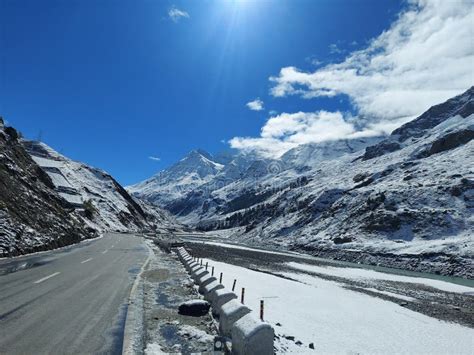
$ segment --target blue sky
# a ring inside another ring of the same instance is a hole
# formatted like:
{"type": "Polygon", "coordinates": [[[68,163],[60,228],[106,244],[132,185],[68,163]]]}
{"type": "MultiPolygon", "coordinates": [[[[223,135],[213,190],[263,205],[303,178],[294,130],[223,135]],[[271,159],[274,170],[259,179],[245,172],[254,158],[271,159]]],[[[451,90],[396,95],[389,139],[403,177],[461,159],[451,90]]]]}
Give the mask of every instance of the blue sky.
{"type": "Polygon", "coordinates": [[[2,0],[0,10],[1,41],[0,52],[0,114],[28,138],[40,137],[53,148],[72,158],[101,168],[109,172],[125,185],[140,181],[178,160],[194,147],[216,152],[229,147],[228,141],[235,137],[244,137],[232,145],[245,150],[248,145],[245,136],[259,139],[269,117],[285,113],[325,111],[330,112],[344,112],[344,121],[360,110],[362,103],[354,104],[354,92],[338,88],[333,95],[319,94],[308,86],[308,81],[293,78],[293,74],[318,72],[327,65],[344,61],[353,52],[367,48],[370,39],[377,37],[392,24],[407,5],[396,1],[363,0],[355,1],[270,0],[170,1],[25,1],[2,0]],[[259,111],[250,109],[247,103],[258,99],[262,101],[263,109],[259,111]],[[294,68],[293,72],[281,72],[282,68],[294,68]]]}

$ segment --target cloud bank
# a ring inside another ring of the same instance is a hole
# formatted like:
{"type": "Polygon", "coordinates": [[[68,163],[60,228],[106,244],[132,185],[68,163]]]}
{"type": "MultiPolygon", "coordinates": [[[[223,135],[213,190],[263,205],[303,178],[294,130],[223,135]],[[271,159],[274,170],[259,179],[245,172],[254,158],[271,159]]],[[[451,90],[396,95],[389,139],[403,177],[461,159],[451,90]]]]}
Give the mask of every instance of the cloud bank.
{"type": "Polygon", "coordinates": [[[431,106],[463,92],[474,83],[474,49],[473,32],[474,14],[472,1],[411,0],[390,28],[369,42],[366,48],[351,53],[340,63],[326,65],[312,72],[306,72],[294,67],[283,67],[278,75],[269,78],[273,85],[270,93],[275,97],[286,97],[293,95],[306,99],[347,95],[357,113],[357,117],[345,117],[339,112],[331,113],[322,111],[311,113],[282,114],[269,119],[261,131],[261,136],[257,138],[236,137],[229,142],[235,148],[256,150],[268,155],[278,155],[297,144],[327,140],[389,133],[402,124],[416,117],[431,106]],[[284,122],[285,128],[275,131],[275,124],[284,122]],[[338,125],[326,125],[328,116],[338,125]],[[267,132],[277,132],[274,136],[267,132]],[[277,133],[285,131],[282,136],[277,133]]]}

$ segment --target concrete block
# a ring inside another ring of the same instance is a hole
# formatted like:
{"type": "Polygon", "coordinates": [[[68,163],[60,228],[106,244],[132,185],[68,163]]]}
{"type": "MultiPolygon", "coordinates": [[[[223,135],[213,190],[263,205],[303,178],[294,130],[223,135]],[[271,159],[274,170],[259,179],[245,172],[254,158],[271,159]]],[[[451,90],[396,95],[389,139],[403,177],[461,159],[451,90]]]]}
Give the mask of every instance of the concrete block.
{"type": "Polygon", "coordinates": [[[189,271],[188,269],[189,276],[190,274],[192,278],[194,274],[194,273],[199,270],[203,269],[203,270],[205,269],[201,266],[199,265],[195,265],[197,266],[193,266],[189,271]]]}
{"type": "Polygon", "coordinates": [[[188,273],[191,273],[191,271],[193,268],[200,267],[200,265],[199,264],[195,262],[191,262],[191,263],[185,265],[185,267],[188,273]]]}
{"type": "Polygon", "coordinates": [[[209,275],[204,275],[199,284],[200,285],[198,291],[202,294],[204,294],[205,290],[205,287],[211,283],[218,280],[214,277],[209,275]]]}
{"type": "Polygon", "coordinates": [[[190,272],[190,270],[193,266],[198,265],[197,263],[191,260],[192,261],[185,261],[184,264],[185,269],[189,272],[190,272]]]}
{"type": "Polygon", "coordinates": [[[198,280],[205,275],[209,273],[204,269],[206,268],[201,268],[195,271],[195,272],[191,274],[191,278],[198,284],[198,280]]]}
{"type": "Polygon", "coordinates": [[[273,355],[274,353],[273,345],[274,339],[274,330],[269,324],[255,318],[251,312],[238,320],[234,324],[231,331],[232,345],[232,354],[241,355],[251,355],[255,354],[264,355],[273,355]]]}
{"type": "Polygon", "coordinates": [[[209,301],[208,296],[213,290],[224,288],[224,286],[217,281],[213,281],[208,284],[209,285],[204,286],[201,293],[203,294],[205,299],[209,301]]]}
{"type": "Polygon", "coordinates": [[[238,300],[234,299],[222,305],[220,312],[219,319],[219,332],[223,335],[229,337],[231,336],[231,330],[234,323],[244,316],[250,313],[251,309],[244,305],[239,302],[238,300]]]}
{"type": "Polygon", "coordinates": [[[221,311],[223,305],[230,301],[238,298],[238,296],[233,292],[227,289],[223,288],[224,289],[218,289],[212,292],[213,294],[210,299],[211,299],[212,303],[211,302],[212,310],[213,314],[218,315],[220,315],[221,311]]]}
{"type": "MultiPolygon", "coordinates": [[[[195,283],[199,285],[201,285],[207,280],[212,277],[207,270],[205,273],[200,275],[200,276],[196,278],[195,283]]],[[[210,281],[206,282],[209,283],[209,282],[210,281]]]]}

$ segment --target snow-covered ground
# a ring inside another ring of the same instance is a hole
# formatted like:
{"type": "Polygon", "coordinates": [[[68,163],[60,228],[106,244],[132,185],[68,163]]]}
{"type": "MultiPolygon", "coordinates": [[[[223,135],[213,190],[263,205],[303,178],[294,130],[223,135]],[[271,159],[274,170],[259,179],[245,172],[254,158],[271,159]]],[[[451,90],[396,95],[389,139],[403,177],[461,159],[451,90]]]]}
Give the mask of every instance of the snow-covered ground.
{"type": "MultiPolygon", "coordinates": [[[[258,313],[260,300],[265,300],[265,319],[274,327],[277,337],[276,346],[279,353],[309,354],[313,353],[336,354],[399,354],[403,353],[418,354],[473,354],[474,344],[474,330],[457,324],[441,321],[407,309],[395,303],[346,289],[339,283],[296,272],[283,272],[280,277],[209,259],[204,259],[215,268],[216,275],[223,271],[223,284],[230,289],[235,278],[237,282],[236,292],[240,295],[241,288],[245,286],[245,304],[258,313]],[[314,344],[315,351],[309,348],[310,343],[314,344]],[[287,340],[287,336],[293,336],[295,340],[287,340]],[[297,340],[303,344],[297,345],[297,340]]],[[[362,277],[368,277],[367,270],[353,269],[349,276],[354,277],[358,271],[362,277]]],[[[461,293],[466,290],[460,286],[449,285],[461,293]]]]}

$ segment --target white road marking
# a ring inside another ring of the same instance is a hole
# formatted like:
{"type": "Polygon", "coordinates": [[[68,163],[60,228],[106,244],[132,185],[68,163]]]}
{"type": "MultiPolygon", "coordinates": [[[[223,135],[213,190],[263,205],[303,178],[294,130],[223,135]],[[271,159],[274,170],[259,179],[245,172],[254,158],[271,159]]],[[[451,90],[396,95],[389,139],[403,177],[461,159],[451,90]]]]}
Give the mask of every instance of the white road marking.
{"type": "Polygon", "coordinates": [[[51,278],[60,274],[60,272],[56,272],[50,275],[40,279],[34,282],[34,284],[38,284],[51,278]]]}
{"type": "Polygon", "coordinates": [[[107,250],[105,250],[101,253],[104,254],[105,254],[109,251],[107,250]]]}
{"type": "Polygon", "coordinates": [[[92,260],[94,258],[91,258],[87,259],[81,262],[81,264],[87,263],[88,262],[92,260]]]}

